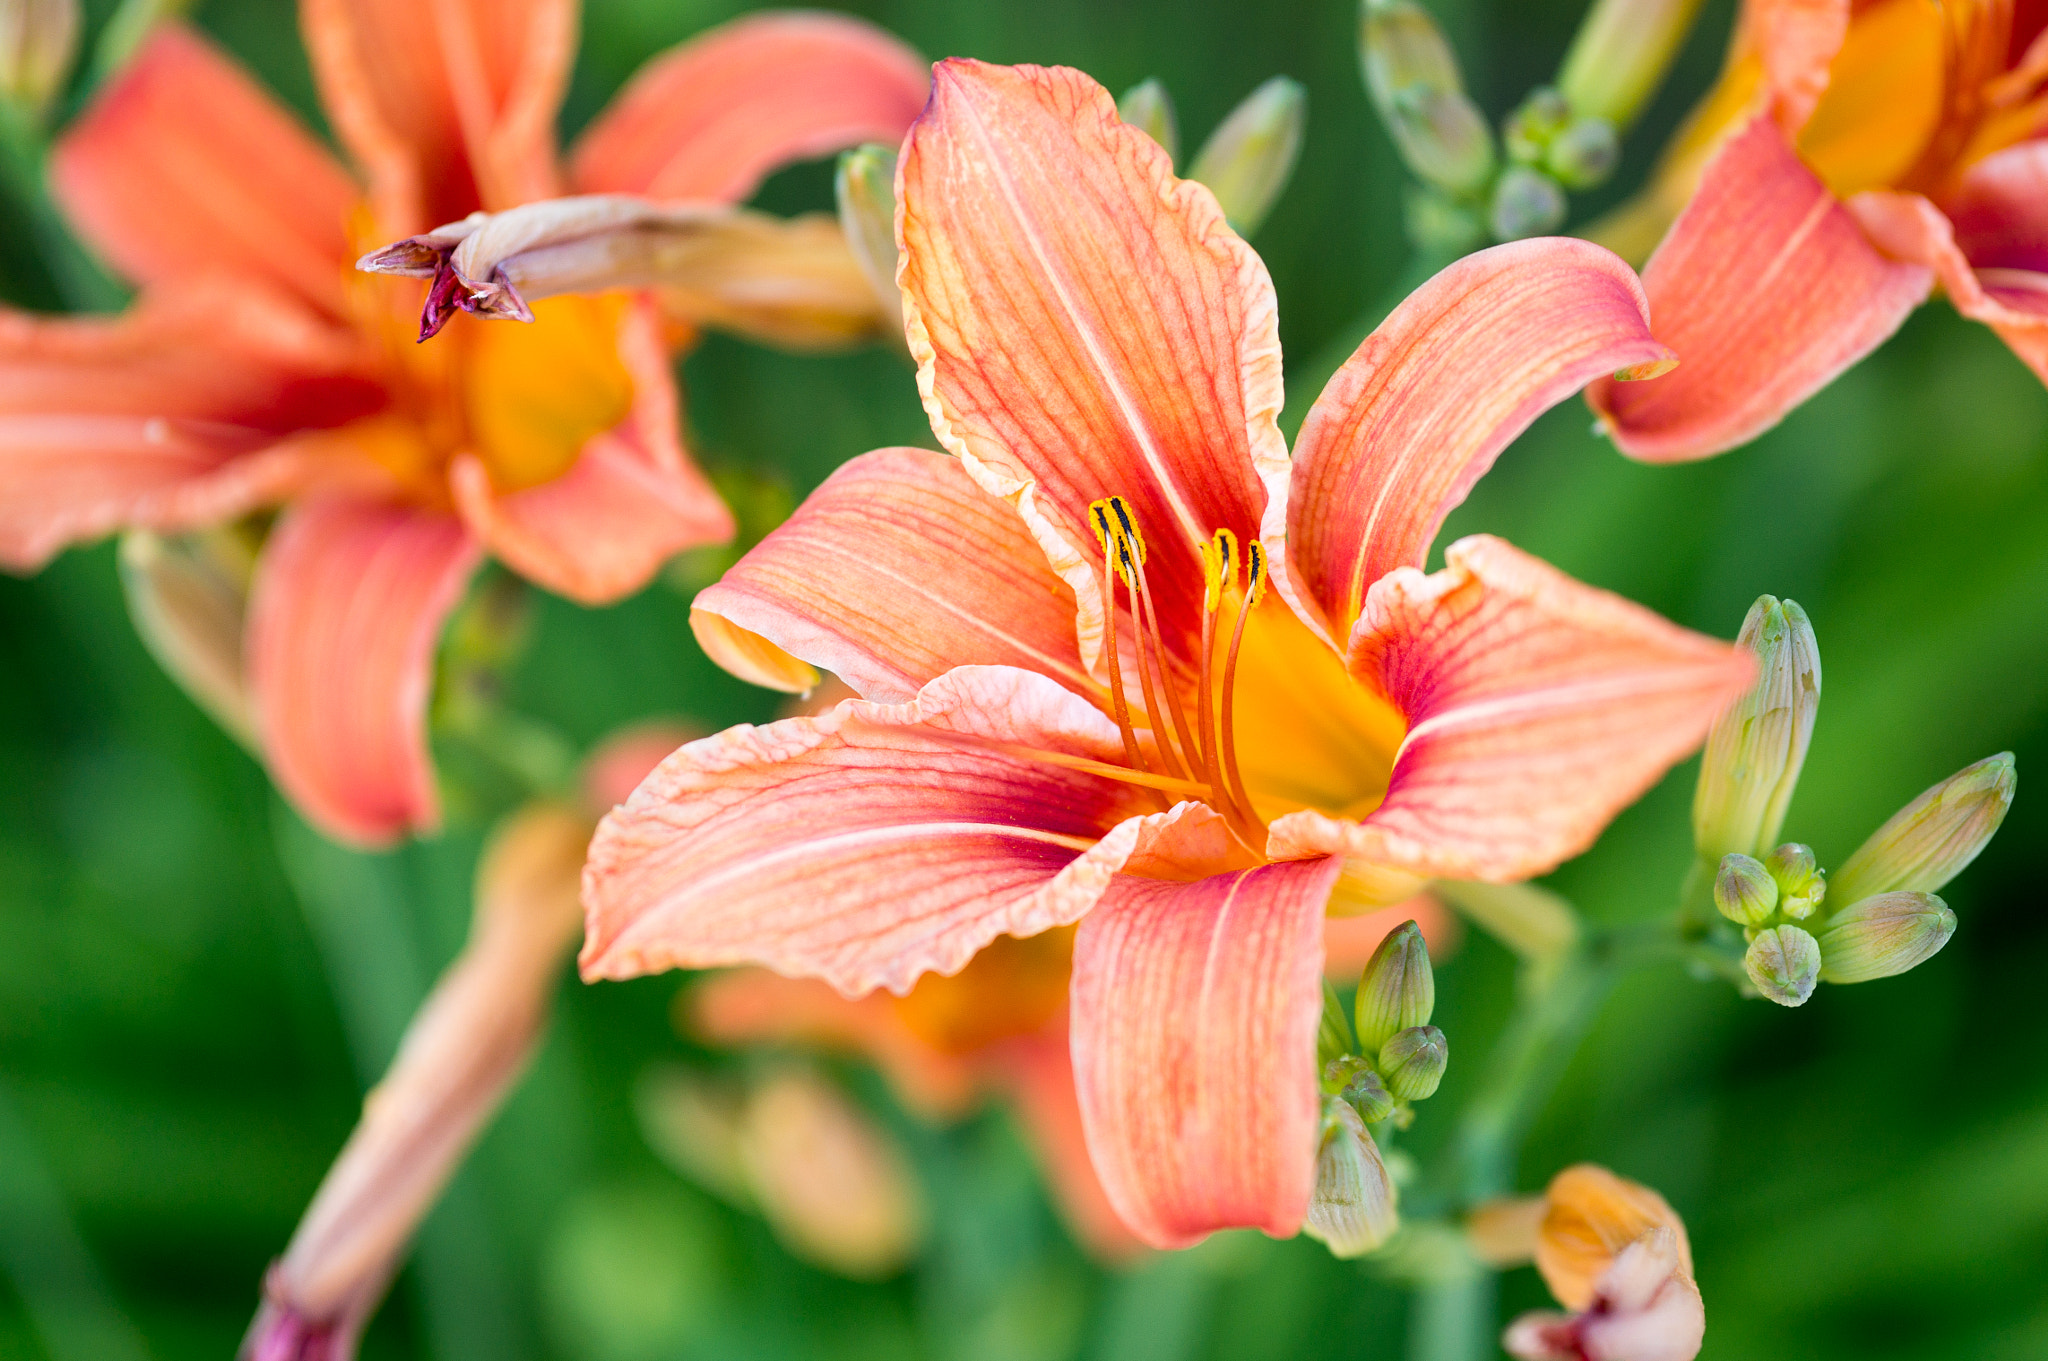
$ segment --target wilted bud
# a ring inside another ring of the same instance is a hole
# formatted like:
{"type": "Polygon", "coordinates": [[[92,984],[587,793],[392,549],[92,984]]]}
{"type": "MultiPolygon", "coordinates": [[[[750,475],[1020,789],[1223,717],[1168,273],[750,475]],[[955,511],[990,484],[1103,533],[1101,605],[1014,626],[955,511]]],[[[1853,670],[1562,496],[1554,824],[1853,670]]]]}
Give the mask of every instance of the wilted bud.
{"type": "Polygon", "coordinates": [[[1489,211],[1489,224],[1495,237],[1503,241],[1511,241],[1555,232],[1564,222],[1569,207],[1563,189],[1547,175],[1523,166],[1509,166],[1496,183],[1489,211]]]}
{"type": "Polygon", "coordinates": [[[1935,893],[1972,862],[1999,828],[2016,790],[2016,771],[2013,754],[2008,751],[1975,763],[1926,791],[1893,816],[1842,865],[1833,878],[1837,901],[1846,903],[1899,890],[1935,893]]]}
{"type": "Polygon", "coordinates": [[[1212,189],[1231,224],[1244,236],[1256,232],[1291,177],[1300,149],[1305,121],[1306,90],[1296,81],[1276,76],[1261,85],[1226,117],[1195,156],[1187,176],[1212,189]]]}
{"type": "Polygon", "coordinates": [[[1503,121],[1503,146],[1510,159],[1519,164],[1540,165],[1551,143],[1572,121],[1572,109],[1555,88],[1539,87],[1503,121]]]}
{"type": "Polygon", "coordinates": [[[147,531],[134,531],[122,537],[119,552],[120,575],[129,612],[144,643],[165,671],[233,738],[253,748],[255,737],[252,703],[243,674],[243,626],[254,559],[254,545],[231,530],[222,530],[172,539],[147,531]]]}
{"type": "Polygon", "coordinates": [[[38,124],[69,74],[78,44],[80,17],[79,0],[0,0],[0,97],[38,124]]]}
{"type": "Polygon", "coordinates": [[[1409,921],[1396,928],[1379,945],[1364,970],[1355,1004],[1356,1035],[1363,1052],[1375,1055],[1398,1032],[1428,1023],[1434,1007],[1434,982],[1426,943],[1416,922],[1409,921]]]}
{"type": "Polygon", "coordinates": [[[1937,896],[1923,892],[1897,891],[1865,898],[1834,915],[1818,939],[1823,959],[1821,978],[1834,983],[1857,983],[1906,972],[1937,953],[1951,937],[1957,924],[1953,913],[1937,896]]]}
{"type": "Polygon", "coordinates": [[[1521,1361],[1692,1361],[1702,1347],[1705,1323],[1702,1298],[1682,1260],[1674,1230],[1660,1226],[1622,1248],[1598,1279],[1592,1298],[1582,1312],[1568,1316],[1536,1311],[1516,1320],[1502,1337],[1502,1348],[1521,1361]]]}
{"type": "Polygon", "coordinates": [[[1765,595],[1750,608],[1736,643],[1757,658],[1758,674],[1752,689],[1716,719],[1707,741],[1693,808],[1696,849],[1710,864],[1733,850],[1760,857],[1776,840],[1808,749],[1821,691],[1821,669],[1817,643],[1805,612],[1795,603],[1765,595]]]}
{"type": "Polygon", "coordinates": [[[1629,124],[1655,91],[1690,28],[1701,0],[1596,0],[1580,26],[1560,72],[1558,86],[1576,114],[1604,119],[1619,128],[1629,124]]]}
{"type": "Polygon", "coordinates": [[[1750,944],[1744,956],[1745,971],[1761,995],[1783,1006],[1797,1007],[1809,999],[1817,982],[1822,962],[1821,950],[1813,936],[1801,927],[1785,925],[1760,932],[1750,944]]]}
{"type": "Polygon", "coordinates": [[[1764,865],[1752,857],[1739,853],[1729,853],[1720,863],[1713,889],[1715,904],[1724,917],[1741,927],[1761,926],[1776,910],[1779,894],[1778,885],[1764,865]]]}
{"type": "Polygon", "coordinates": [[[897,260],[894,184],[898,156],[895,149],[878,144],[865,144],[842,153],[837,166],[835,184],[839,222],[848,247],[892,323],[892,334],[902,335],[901,297],[896,278],[897,260]]]}
{"type": "Polygon", "coordinates": [[[1374,1142],[1355,1112],[1342,1102],[1326,1099],[1316,1162],[1314,1186],[1302,1231],[1326,1245],[1339,1258],[1355,1258],[1385,1243],[1398,1225],[1398,1196],[1374,1142]]]}
{"type": "Polygon", "coordinates": [[[1666,1200],[1654,1190],[1589,1162],[1564,1169],[1553,1178],[1545,1192],[1546,1211],[1538,1232],[1534,1255],[1537,1268],[1554,1297],[1568,1308],[1579,1312],[1590,1308],[1600,1280],[1624,1247],[1662,1228],[1671,1232],[1680,1269],[1689,1276],[1693,1267],[1683,1222],[1666,1200]]]}
{"type": "Polygon", "coordinates": [[[1570,190],[1585,190],[1603,183],[1619,164],[1621,150],[1619,137],[1614,126],[1603,118],[1579,118],[1551,140],[1543,157],[1543,168],[1570,190]]]}
{"type": "Polygon", "coordinates": [[[1495,161],[1492,135],[1483,115],[1466,96],[1455,55],[1429,12],[1410,0],[1364,0],[1359,47],[1368,91],[1405,162],[1418,177],[1457,193],[1476,192],[1491,175],[1495,161]]]}
{"type": "Polygon", "coordinates": [[[1799,843],[1785,843],[1772,850],[1762,863],[1779,888],[1779,911],[1796,920],[1808,917],[1827,895],[1827,882],[1811,848],[1799,843]]]}
{"type": "Polygon", "coordinates": [[[1379,1066],[1389,1089],[1395,1096],[1405,1100],[1423,1100],[1433,1095],[1440,1083],[1448,1062],[1447,1040],[1442,1031],[1434,1026],[1424,1025],[1402,1030],[1388,1040],[1379,1052],[1379,1066]]]}
{"type": "Polygon", "coordinates": [[[1150,78],[1131,88],[1118,102],[1118,111],[1122,121],[1146,133],[1167,152],[1169,159],[1177,163],[1179,159],[1179,144],[1177,120],[1170,94],[1158,78],[1150,78]]]}

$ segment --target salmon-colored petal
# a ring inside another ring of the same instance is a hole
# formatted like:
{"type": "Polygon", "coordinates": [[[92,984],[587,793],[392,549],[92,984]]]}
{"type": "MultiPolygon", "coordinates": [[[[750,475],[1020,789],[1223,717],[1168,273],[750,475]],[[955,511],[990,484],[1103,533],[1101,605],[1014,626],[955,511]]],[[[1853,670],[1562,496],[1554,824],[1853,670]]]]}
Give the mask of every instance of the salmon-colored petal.
{"type": "Polygon", "coordinates": [[[1607,823],[1701,741],[1714,717],[1750,683],[1753,663],[1730,645],[1683,630],[1621,598],[1587,587],[1496,539],[1478,536],[1453,543],[1438,574],[1400,568],[1374,587],[1350,642],[1352,672],[1397,705],[1411,722],[1383,803],[1360,824],[1300,811],[1275,821],[1267,853],[1277,856],[1335,852],[1436,877],[1507,881],[1542,873],[1590,845],[1607,823]]]}
{"type": "Polygon", "coordinates": [[[1335,646],[1348,636],[1371,584],[1396,566],[1422,566],[1442,521],[1506,447],[1537,415],[1597,377],[1669,361],[1671,353],[1651,335],[1647,302],[1633,270],[1604,248],[1569,238],[1537,238],[1477,252],[1446,268],[1402,302],[1335,374],[1305,418],[1297,444],[1286,498],[1267,509],[1269,550],[1286,571],[1280,586],[1335,646]]]}
{"type": "Polygon", "coordinates": [[[1122,751],[1115,727],[1093,707],[1038,674],[1002,667],[963,667],[934,681],[909,703],[891,706],[850,699],[826,715],[737,728],[679,749],[598,830],[586,874],[587,940],[580,962],[585,978],[622,978],[669,968],[758,962],[787,975],[822,978],[850,996],[885,986],[901,994],[924,972],[954,973],[997,934],[1026,936],[1076,920],[1092,906],[1112,876],[1180,822],[1215,821],[1206,809],[1138,817],[1149,805],[1130,786],[1019,752],[1044,751],[1059,759],[1116,760],[1122,751]]]}
{"type": "Polygon", "coordinates": [[[749,677],[749,633],[837,675],[868,700],[901,701],[955,666],[986,662],[1037,671],[1085,694],[1093,690],[1075,650],[1073,596],[1048,566],[1012,507],[978,488],[954,457],[924,450],[902,448],[873,451],[839,468],[791,517],[694,602],[699,640],[719,664],[749,677]]]}
{"type": "Polygon", "coordinates": [[[480,547],[454,517],[360,498],[322,497],[296,503],[280,519],[259,560],[252,592],[246,645],[249,676],[265,756],[277,785],[316,826],[337,840],[376,846],[438,825],[439,805],[426,738],[426,712],[439,633],[480,557],[480,547]]]}
{"type": "Polygon", "coordinates": [[[1855,220],[1804,166],[1773,122],[1760,118],[1731,140],[1711,164],[1697,193],[1643,271],[1656,332],[1681,358],[1677,371],[1638,383],[1595,382],[1588,399],[1623,452],[1647,462],[1672,462],[1703,458],[1737,446],[1759,435],[1888,337],[1929,293],[1934,276],[1925,266],[1889,259],[1872,246],[1855,220]]]}
{"type": "Polygon", "coordinates": [[[1015,502],[1050,560],[1079,598],[1081,653],[1093,668],[1100,650],[1099,556],[1085,515],[1090,501],[1117,493],[1127,498],[1151,550],[1151,588],[1169,634],[1196,636],[1204,587],[1197,549],[1218,526],[1247,542],[1257,531],[1268,488],[1286,476],[1286,453],[1275,419],[1283,398],[1273,289],[1261,261],[1229,228],[1209,189],[1174,177],[1168,156],[1148,135],[1123,123],[1109,94],[1079,71],[950,60],[938,66],[931,104],[908,138],[899,170],[899,230],[907,333],[933,430],[983,487],[1015,502]]]}
{"type": "Polygon", "coordinates": [[[790,12],[750,15],[715,28],[648,61],[579,140],[571,160],[571,180],[582,191],[617,191],[663,198],[739,202],[749,197],[764,175],[788,162],[823,155],[867,141],[897,143],[924,105],[929,81],[923,60],[899,41],[864,21],[826,13],[790,12]]]}
{"type": "Polygon", "coordinates": [[[1319,1101],[1314,1068],[1314,1040],[1322,1005],[1322,916],[1341,864],[1334,858],[1285,862],[1185,883],[1120,877],[1077,935],[1072,986],[1072,1050],[1083,1124],[1095,1166],[1113,1206],[1138,1238],[1158,1248],[1186,1248],[1219,1228],[1255,1227],[1280,1237],[1296,1232],[1311,1191],[1319,1101]]]}
{"type": "Polygon", "coordinates": [[[583,604],[607,604],[641,589],[668,558],[685,548],[728,541],[736,529],[729,510],[681,446],[678,404],[672,371],[651,309],[640,305],[626,315],[620,330],[619,355],[633,386],[632,409],[623,424],[586,442],[567,471],[539,485],[506,492],[495,489],[484,461],[475,455],[460,456],[451,468],[451,486],[460,514],[496,557],[538,584],[583,604]]]}
{"type": "Polygon", "coordinates": [[[1056,1203],[1071,1232],[1097,1259],[1113,1263],[1127,1261],[1143,1246],[1113,1208],[1090,1157],[1076,1088],[1067,1026],[1064,1021],[1044,1032],[1007,1043],[982,1060],[991,1082],[1007,1091],[1056,1203]]]}
{"type": "Polygon", "coordinates": [[[271,280],[336,315],[344,308],[344,283],[351,255],[344,225],[358,193],[345,172],[308,132],[233,61],[181,24],[165,22],[52,148],[49,166],[51,188],[70,221],[115,269],[140,284],[155,284],[212,268],[271,280]]]}
{"type": "Polygon", "coordinates": [[[1756,52],[1763,67],[1765,109],[1788,136],[1795,134],[1804,126],[1828,89],[1831,66],[1848,36],[1852,0],[1745,0],[1737,46],[1756,52]]]}
{"type": "Polygon", "coordinates": [[[314,75],[334,130],[368,178],[372,208],[381,240],[412,235],[481,207],[496,209],[559,192],[554,161],[554,121],[575,47],[577,7],[573,0],[302,0],[299,16],[314,75]]]}

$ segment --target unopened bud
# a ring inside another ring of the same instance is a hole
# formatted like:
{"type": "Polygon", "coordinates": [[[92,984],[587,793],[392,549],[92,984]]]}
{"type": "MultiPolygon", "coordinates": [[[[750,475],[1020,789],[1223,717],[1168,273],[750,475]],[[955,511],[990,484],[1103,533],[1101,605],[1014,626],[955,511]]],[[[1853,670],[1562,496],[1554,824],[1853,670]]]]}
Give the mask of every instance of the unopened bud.
{"type": "Polygon", "coordinates": [[[1740,926],[1748,927],[1761,926],[1778,907],[1779,886],[1764,865],[1752,857],[1739,853],[1731,853],[1722,859],[1713,888],[1715,904],[1724,917],[1740,926]]]}
{"type": "Polygon", "coordinates": [[[1363,972],[1355,1006],[1356,1036],[1364,1053],[1375,1054],[1400,1031],[1429,1023],[1434,1004],[1434,981],[1425,941],[1416,922],[1410,920],[1388,934],[1375,951],[1363,972]]]}
{"type": "Polygon", "coordinates": [[[1836,914],[1818,939],[1823,959],[1821,978],[1834,983],[1855,983],[1901,974],[1936,954],[1952,936],[1956,923],[1954,914],[1939,897],[1924,892],[1898,891],[1865,898],[1836,914]]]}
{"type": "Polygon", "coordinates": [[[254,563],[254,545],[229,529],[170,538],[139,530],[123,536],[119,551],[120,575],[129,612],[146,647],[175,682],[235,739],[252,748],[255,741],[253,710],[242,667],[244,618],[254,563]]]}
{"type": "Polygon", "coordinates": [[[1760,932],[1749,945],[1744,958],[1745,971],[1761,995],[1783,1006],[1796,1007],[1808,1000],[1817,982],[1822,963],[1821,950],[1813,936],[1799,926],[1785,925],[1760,932]]]}
{"type": "Polygon", "coordinates": [[[1824,875],[1811,848],[1800,843],[1785,843],[1772,850],[1762,863],[1779,888],[1778,911],[1796,920],[1807,918],[1826,897],[1828,886],[1824,875]]]}
{"type": "Polygon", "coordinates": [[[1355,1112],[1341,1102],[1326,1099],[1310,1203],[1301,1229],[1325,1245],[1338,1258],[1358,1257],[1385,1243],[1398,1225],[1398,1195],[1375,1144],[1355,1112]]]}
{"type": "Polygon", "coordinates": [[[1618,166],[1621,153],[1619,136],[1612,124],[1601,118],[1580,118],[1551,140],[1543,158],[1542,166],[1568,189],[1585,190],[1603,183],[1618,166]]]}
{"type": "Polygon", "coordinates": [[[1495,236],[1503,242],[1554,233],[1564,222],[1569,207],[1563,189],[1549,176],[1524,166],[1510,166],[1501,175],[1495,187],[1489,214],[1489,224],[1495,236]]]}
{"type": "Polygon", "coordinates": [[[2001,825],[2016,791],[2016,771],[2013,754],[2008,751],[1975,763],[1921,794],[1884,824],[1840,868],[1834,877],[1837,901],[1848,903],[1899,890],[1931,893],[1939,890],[1973,861],[2001,825]]]}
{"type": "Polygon", "coordinates": [[[1379,1052],[1379,1066],[1389,1090],[1397,1097],[1410,1101],[1426,1099],[1436,1092],[1448,1063],[1447,1040],[1442,1031],[1434,1026],[1424,1025],[1405,1029],[1388,1040],[1379,1052]]]}
{"type": "Polygon", "coordinates": [[[1696,849],[1710,864],[1733,850],[1759,857],[1775,843],[1805,759],[1821,693],[1821,669],[1817,643],[1805,612],[1795,603],[1764,595],[1750,608],[1736,644],[1756,657],[1759,675],[1751,689],[1716,719],[1707,741],[1693,808],[1696,849]]]}
{"type": "Polygon", "coordinates": [[[1350,1025],[1341,1002],[1334,989],[1326,980],[1324,984],[1324,1006],[1318,1034],[1317,1053],[1319,1066],[1327,1072],[1332,1065],[1354,1054],[1355,1048],[1350,1025]]]}
{"type": "Polygon", "coordinates": [[[1541,164],[1550,145],[1571,123],[1572,109],[1555,88],[1539,87],[1503,121],[1502,134],[1503,146],[1509,158],[1517,163],[1531,165],[1541,164]]]}
{"type": "Polygon", "coordinates": [[[1291,177],[1300,149],[1305,121],[1306,92],[1302,85],[1283,76],[1267,80],[1227,115],[1198,153],[1187,175],[1213,190],[1230,223],[1244,236],[1256,232],[1291,177]]]}
{"type": "Polygon", "coordinates": [[[893,325],[892,334],[901,335],[901,298],[896,278],[897,256],[894,185],[898,152],[880,144],[865,144],[842,153],[836,170],[835,185],[839,221],[849,249],[893,325]]]}
{"type": "Polygon", "coordinates": [[[1393,1113],[1395,1103],[1374,1067],[1367,1061],[1354,1055],[1347,1055],[1323,1067],[1322,1089],[1325,1095],[1334,1096],[1346,1102],[1368,1123],[1377,1123],[1393,1113]]]}
{"type": "Polygon", "coordinates": [[[1427,10],[1409,0],[1366,0],[1361,18],[1360,51],[1368,91],[1406,164],[1420,178],[1456,193],[1475,192],[1491,175],[1495,161],[1492,135],[1483,115],[1465,94],[1455,54],[1427,10]]]}
{"type": "Polygon", "coordinates": [[[1460,256],[1479,246],[1485,240],[1488,227],[1483,215],[1472,207],[1430,186],[1410,184],[1404,199],[1404,224],[1409,240],[1419,248],[1433,255],[1448,257],[1460,256]]]}
{"type": "Polygon", "coordinates": [[[1582,21],[1559,75],[1559,87],[1576,114],[1604,119],[1618,127],[1627,127],[1658,87],[1690,28],[1701,0],[1597,0],[1582,21]]]}
{"type": "Polygon", "coordinates": [[[1179,144],[1176,114],[1170,95],[1162,82],[1156,78],[1149,78],[1125,93],[1118,103],[1119,115],[1122,121],[1146,133],[1166,151],[1170,160],[1179,162],[1179,144]]]}
{"type": "Polygon", "coordinates": [[[39,124],[69,73],[77,50],[80,26],[79,0],[7,0],[0,4],[0,97],[39,124]]]}

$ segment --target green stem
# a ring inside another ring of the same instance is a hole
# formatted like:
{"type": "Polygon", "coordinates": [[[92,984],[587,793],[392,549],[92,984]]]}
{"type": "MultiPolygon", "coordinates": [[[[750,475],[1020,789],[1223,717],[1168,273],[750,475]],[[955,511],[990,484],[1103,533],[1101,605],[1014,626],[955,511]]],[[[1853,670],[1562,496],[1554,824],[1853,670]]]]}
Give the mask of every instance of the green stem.
{"type": "Polygon", "coordinates": [[[1497,1273],[1481,1269],[1428,1283],[1415,1292],[1411,1301],[1406,1351],[1407,1361],[1465,1361],[1492,1356],[1494,1343],[1492,1321],[1497,1316],[1497,1273]]]}

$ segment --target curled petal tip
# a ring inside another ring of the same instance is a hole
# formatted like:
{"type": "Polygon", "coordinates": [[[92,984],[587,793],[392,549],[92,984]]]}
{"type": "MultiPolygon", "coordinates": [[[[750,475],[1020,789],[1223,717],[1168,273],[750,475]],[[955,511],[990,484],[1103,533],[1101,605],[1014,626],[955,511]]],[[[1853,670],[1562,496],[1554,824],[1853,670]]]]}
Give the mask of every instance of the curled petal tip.
{"type": "Polygon", "coordinates": [[[360,272],[427,278],[434,277],[448,258],[450,248],[433,242],[431,237],[417,235],[364,254],[356,261],[355,268],[360,272]]]}
{"type": "Polygon", "coordinates": [[[1635,382],[1657,378],[1678,368],[1680,361],[1677,355],[1667,350],[1661,357],[1625,367],[1614,372],[1613,380],[1619,382],[1635,382]]]}

